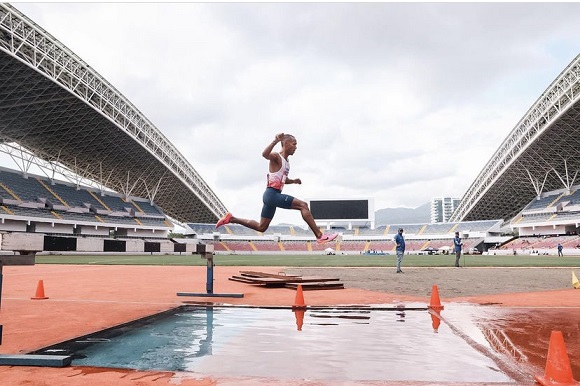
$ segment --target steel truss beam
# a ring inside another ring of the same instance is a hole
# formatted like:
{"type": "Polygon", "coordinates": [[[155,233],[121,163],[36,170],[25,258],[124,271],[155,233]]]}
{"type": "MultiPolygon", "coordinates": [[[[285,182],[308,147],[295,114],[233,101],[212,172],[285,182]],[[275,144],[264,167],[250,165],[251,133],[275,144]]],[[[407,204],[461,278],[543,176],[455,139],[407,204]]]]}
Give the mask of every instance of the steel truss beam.
{"type": "Polygon", "coordinates": [[[573,170],[574,176],[573,181],[580,169],[580,145],[579,141],[580,127],[580,55],[578,55],[550,85],[513,129],[468,189],[450,220],[457,221],[492,219],[508,219],[515,214],[536,195],[540,194],[538,181],[544,178],[543,188],[554,190],[570,184],[569,170],[573,170]]]}
{"type": "Polygon", "coordinates": [[[157,204],[170,216],[182,222],[213,222],[228,210],[192,166],[166,137],[126,98],[86,63],[56,39],[9,4],[0,3],[0,87],[0,140],[18,143],[38,158],[57,163],[86,179],[92,180],[115,191],[157,198],[157,204]]]}

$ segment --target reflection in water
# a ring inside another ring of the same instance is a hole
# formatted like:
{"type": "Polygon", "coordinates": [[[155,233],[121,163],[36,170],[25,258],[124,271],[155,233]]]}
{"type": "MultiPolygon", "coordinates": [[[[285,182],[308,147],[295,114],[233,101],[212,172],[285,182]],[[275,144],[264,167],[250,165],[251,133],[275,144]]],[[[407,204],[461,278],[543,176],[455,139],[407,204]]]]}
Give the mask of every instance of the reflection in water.
{"type": "Polygon", "coordinates": [[[478,317],[477,324],[493,349],[519,363],[523,366],[528,366],[533,374],[543,374],[552,331],[561,331],[563,336],[575,379],[580,379],[580,311],[571,308],[541,309],[489,308],[482,311],[478,317]]]}
{"type": "Polygon", "coordinates": [[[291,311],[295,314],[297,330],[299,331],[303,331],[302,330],[304,319],[305,310],[301,309],[295,309],[291,311]]]}
{"type": "Polygon", "coordinates": [[[203,307],[187,308],[107,336],[91,336],[104,339],[83,339],[85,345],[77,351],[79,359],[73,361],[73,365],[154,370],[194,372],[199,375],[234,377],[273,377],[277,379],[316,379],[330,382],[359,381],[495,382],[513,382],[490,357],[476,350],[445,323],[437,326],[438,333],[434,334],[425,310],[414,310],[402,307],[388,310],[340,310],[294,310],[294,317],[285,309],[244,308],[240,307],[203,307]],[[332,323],[317,323],[320,319],[332,323]]]}
{"type": "MultiPolygon", "coordinates": [[[[213,307],[206,307],[206,322],[205,329],[206,333],[203,339],[200,338],[197,344],[199,348],[197,352],[193,354],[194,357],[198,357],[212,354],[212,348],[213,326],[214,311],[213,307]]],[[[196,345],[195,343],[191,346],[195,347],[196,345]]],[[[203,335],[200,336],[203,337],[203,335]]]]}
{"type": "Polygon", "coordinates": [[[432,323],[433,332],[438,334],[438,330],[441,323],[441,320],[440,313],[432,310],[429,313],[431,317],[432,323]]]}

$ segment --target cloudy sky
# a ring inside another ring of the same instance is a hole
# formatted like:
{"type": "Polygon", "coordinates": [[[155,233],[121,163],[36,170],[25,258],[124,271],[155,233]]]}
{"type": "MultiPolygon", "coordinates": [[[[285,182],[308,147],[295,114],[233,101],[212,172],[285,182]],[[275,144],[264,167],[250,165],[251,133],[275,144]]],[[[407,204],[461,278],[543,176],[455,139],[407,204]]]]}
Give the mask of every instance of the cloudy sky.
{"type": "MultiPolygon", "coordinates": [[[[258,219],[268,163],[260,153],[279,131],[295,134],[299,146],[291,161],[290,177],[302,179],[302,185],[288,185],[284,192],[305,200],[325,198],[344,199],[374,198],[374,208],[421,206],[437,196],[462,197],[499,145],[546,88],[580,52],[580,3],[168,3],[11,3],[72,50],[120,91],[171,140],[235,216],[258,219]]],[[[284,222],[303,224],[297,212],[279,210],[272,224],[284,222]]]]}

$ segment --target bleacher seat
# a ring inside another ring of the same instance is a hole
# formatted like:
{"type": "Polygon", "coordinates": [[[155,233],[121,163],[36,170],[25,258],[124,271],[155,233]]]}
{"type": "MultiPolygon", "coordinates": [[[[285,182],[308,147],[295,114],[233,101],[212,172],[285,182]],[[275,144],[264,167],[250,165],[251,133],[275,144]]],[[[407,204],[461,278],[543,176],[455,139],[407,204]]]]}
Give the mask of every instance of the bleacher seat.
{"type": "Polygon", "coordinates": [[[535,199],[531,202],[525,207],[524,211],[528,211],[546,209],[550,203],[551,204],[559,195],[557,194],[553,194],[555,195],[548,195],[539,199],[535,199]]]}

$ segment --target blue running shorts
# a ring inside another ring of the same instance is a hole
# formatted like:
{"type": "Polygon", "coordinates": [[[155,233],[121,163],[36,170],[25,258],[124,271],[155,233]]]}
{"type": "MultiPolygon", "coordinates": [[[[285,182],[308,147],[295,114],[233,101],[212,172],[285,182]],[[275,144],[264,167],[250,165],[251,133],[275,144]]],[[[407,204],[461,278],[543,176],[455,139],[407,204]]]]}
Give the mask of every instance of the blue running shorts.
{"type": "Polygon", "coordinates": [[[270,187],[268,187],[263,195],[263,202],[264,204],[261,213],[261,217],[264,218],[273,219],[277,207],[285,209],[291,209],[291,207],[294,197],[286,194],[282,194],[281,191],[270,187]]]}

